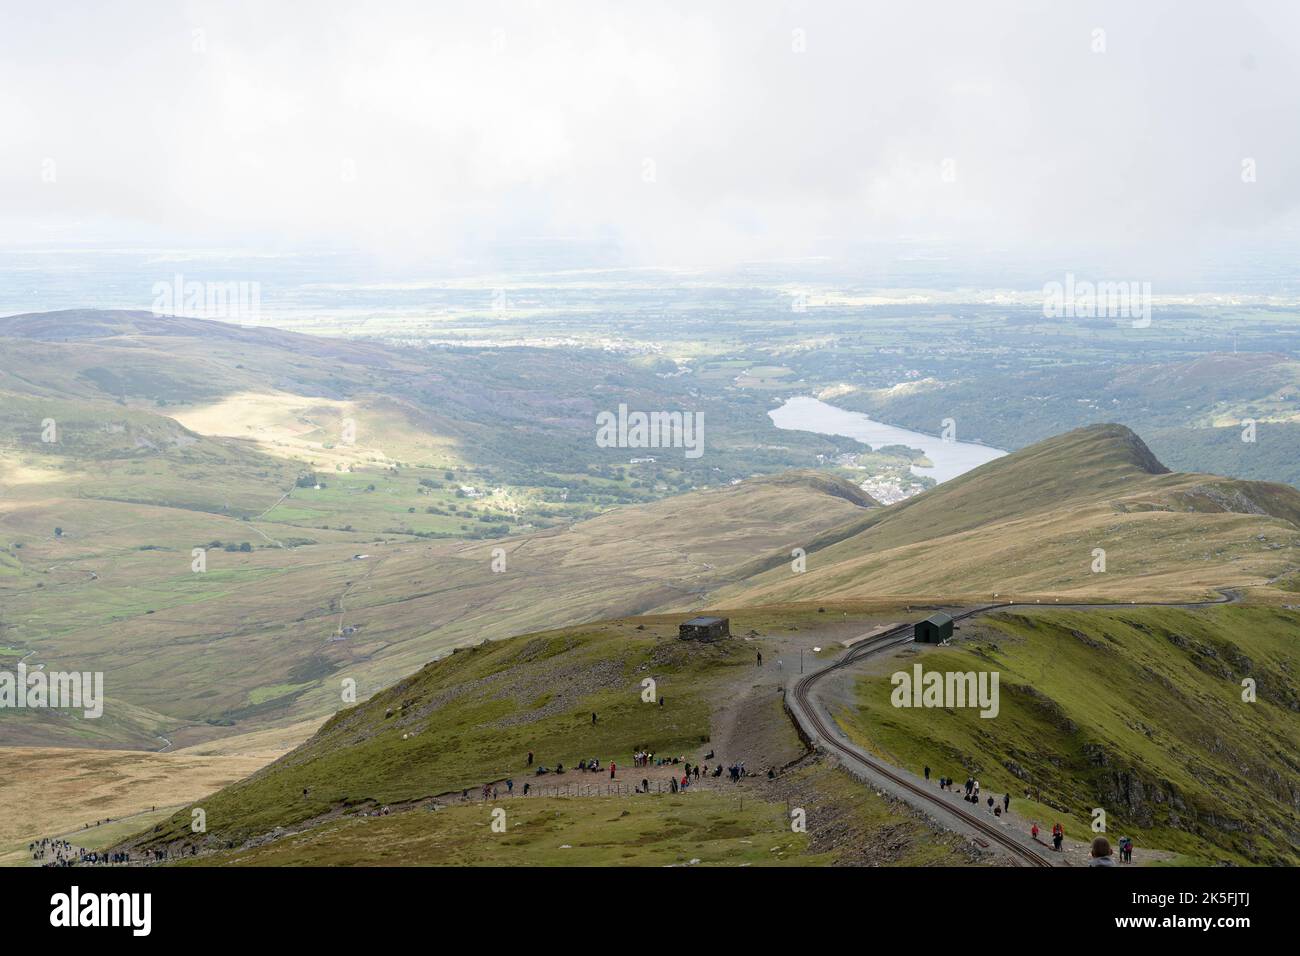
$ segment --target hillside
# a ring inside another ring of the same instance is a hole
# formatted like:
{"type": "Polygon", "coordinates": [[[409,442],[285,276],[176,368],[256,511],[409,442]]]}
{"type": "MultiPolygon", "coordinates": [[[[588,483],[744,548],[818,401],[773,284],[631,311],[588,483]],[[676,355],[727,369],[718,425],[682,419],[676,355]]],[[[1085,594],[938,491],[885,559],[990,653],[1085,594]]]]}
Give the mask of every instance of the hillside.
{"type": "MultiPolygon", "coordinates": [[[[824,863],[869,859],[877,863],[964,863],[974,858],[957,839],[934,832],[911,813],[880,797],[863,798],[850,778],[817,761],[809,762],[780,704],[781,669],[754,670],[754,646],[775,653],[781,643],[732,640],[712,645],[677,640],[675,616],[635,618],[530,635],[467,649],[429,665],[364,704],[340,710],[308,743],[261,771],[189,807],[128,842],[136,852],[167,848],[173,857],[201,853],[200,862],[424,863],[683,863],[691,856],[715,863],[824,863]],[[694,763],[745,760],[754,776],[739,784],[707,776],[678,798],[670,794],[667,779],[684,765],[634,767],[629,756],[639,747],[694,763]],[[510,838],[479,845],[488,810],[479,800],[483,783],[493,784],[511,822],[510,838]],[[576,770],[578,762],[594,757],[619,764],[618,777],[576,770]],[[811,820],[806,836],[789,828],[787,805],[804,806],[811,820]],[[207,832],[195,835],[188,826],[195,806],[206,813],[207,832]],[[643,778],[651,781],[650,794],[633,792],[643,778]],[[770,781],[761,773],[770,766],[781,773],[770,781]],[[600,832],[611,814],[619,827],[600,832]],[[578,851],[558,854],[560,842],[578,851]]],[[[740,614],[732,626],[755,634],[815,625],[819,616],[810,608],[740,614]]]]}
{"type": "MultiPolygon", "coordinates": [[[[697,465],[659,459],[633,465],[626,449],[596,450],[590,432],[593,411],[627,397],[646,408],[696,401],[684,386],[647,365],[581,350],[543,355],[536,350],[408,349],[133,313],[78,312],[0,319],[0,607],[0,661],[104,671],[109,715],[97,723],[56,711],[25,712],[5,720],[8,745],[186,750],[218,747],[224,738],[304,734],[339,707],[345,681],[361,700],[383,694],[450,650],[522,634],[670,610],[832,604],[881,598],[905,612],[912,601],[984,602],[993,595],[1111,601],[1201,597],[1222,586],[1246,590],[1254,601],[1288,602],[1300,586],[1294,548],[1300,539],[1300,493],[1287,486],[1169,473],[1135,434],[1120,426],[1093,426],[1039,443],[887,509],[832,471],[791,470],[789,461],[833,458],[836,442],[784,433],[776,445],[762,403],[739,398],[711,420],[711,451],[697,465]],[[1106,549],[1106,572],[1092,572],[1095,548],[1106,549]]],[[[365,740],[341,737],[334,723],[283,765],[324,768],[315,787],[337,787],[331,761],[361,759],[365,740]]],[[[495,766],[500,754],[481,741],[484,764],[466,764],[459,778],[435,762],[413,784],[421,798],[495,766]]],[[[417,799],[380,776],[361,776],[374,800],[417,799]]],[[[281,790],[263,796],[275,819],[299,819],[282,802],[294,777],[276,775],[281,790]]],[[[694,728],[717,718],[701,703],[694,728]]],[[[603,643],[597,670],[614,667],[603,643]]]]}
{"type": "MultiPolygon", "coordinates": [[[[778,450],[759,448],[735,413],[711,416],[711,456],[689,475],[669,458],[633,466],[627,449],[597,449],[592,437],[595,410],[618,394],[649,407],[674,407],[687,392],[645,367],[591,350],[416,349],[139,312],[76,310],[0,317],[0,645],[34,666],[67,664],[106,672],[111,716],[95,724],[58,714],[24,714],[9,721],[7,743],[158,749],[165,738],[180,747],[331,713],[344,672],[369,694],[456,645],[688,600],[728,580],[755,554],[788,551],[787,538],[821,535],[873,501],[845,481],[808,471],[731,484],[730,474],[774,471],[809,448],[832,448],[819,437],[778,450]],[[505,571],[492,572],[497,546],[504,550],[505,571]]],[[[761,408],[753,408],[754,427],[768,427],[761,408]]]]}
{"type": "Polygon", "coordinates": [[[960,780],[973,775],[990,794],[1012,793],[1016,812],[1046,829],[1059,820],[1074,834],[1089,832],[1094,808],[1106,810],[1108,834],[1129,834],[1144,848],[1173,849],[1201,863],[1296,865],[1300,860],[1300,763],[1300,698],[1294,674],[1300,613],[1265,607],[1225,606],[1194,611],[1156,608],[1085,611],[1048,609],[1001,613],[964,627],[953,647],[916,647],[867,669],[837,714],[856,741],[900,766],[929,765],[960,780]],[[960,709],[913,710],[890,706],[890,671],[911,669],[917,661],[928,671],[997,670],[1001,675],[1000,712],[994,720],[960,709]],[[1242,680],[1254,679],[1257,701],[1243,701],[1242,680]]]}
{"type": "MultiPolygon", "coordinates": [[[[958,408],[963,413],[967,436],[1001,448],[1017,450],[1085,425],[1118,421],[1138,432],[1164,463],[1174,468],[1300,485],[1300,458],[1295,454],[1300,434],[1300,363],[1295,356],[1295,332],[1275,316],[1259,315],[1261,335],[1249,350],[1224,351],[1223,329],[1237,324],[1231,309],[1168,317],[1179,331],[1165,352],[1151,340],[1136,352],[1121,328],[1110,342],[1057,339],[1064,326],[1055,326],[1042,338],[1031,336],[1034,347],[1022,347],[1017,361],[986,354],[986,362],[969,361],[981,344],[971,340],[955,346],[966,355],[960,363],[936,363],[929,376],[906,387],[865,389],[846,386],[834,403],[886,422],[927,432],[958,408]],[[1257,423],[1257,442],[1241,442],[1244,420],[1257,423]],[[1189,352],[1186,344],[1194,326],[1200,326],[1200,347],[1189,352]]],[[[1025,326],[1005,327],[993,340],[1003,345],[1025,326]]],[[[1023,316],[1032,323],[1042,319],[1040,313],[1023,316]]]]}
{"type": "Polygon", "coordinates": [[[119,718],[132,713],[132,722],[87,723],[44,711],[12,721],[9,742],[32,744],[58,742],[97,746],[150,745],[162,734],[181,747],[222,736],[324,715],[338,706],[340,680],[351,677],[363,698],[455,646],[529,631],[541,624],[562,625],[692,601],[730,579],[756,553],[788,553],[790,542],[814,537],[862,512],[869,499],[836,478],[785,475],[624,509],[567,527],[478,543],[372,539],[362,546],[316,531],[312,543],[279,548],[255,534],[286,539],[289,527],[124,503],[105,514],[85,501],[47,513],[44,524],[64,523],[61,536],[37,535],[38,509],[20,514],[31,534],[14,554],[20,561],[0,583],[6,594],[5,642],[36,653],[33,660],[53,667],[66,660],[109,675],[106,691],[119,718]],[[191,546],[242,539],[256,543],[248,550],[211,549],[204,573],[193,572],[191,546]]]}
{"type": "Polygon", "coordinates": [[[1111,601],[1197,598],[1224,586],[1264,588],[1294,572],[1300,561],[1300,493],[1291,486],[1168,472],[1133,432],[1117,424],[1086,427],[1030,446],[888,508],[865,514],[851,533],[809,549],[806,573],[795,575],[778,566],[723,591],[714,599],[729,605],[893,595],[941,596],[975,603],[1001,597],[1111,601]],[[1097,548],[1105,551],[1105,571],[1093,571],[1097,548]]]}
{"type": "MultiPolygon", "coordinates": [[[[889,862],[980,862],[956,852],[962,840],[919,828],[912,813],[804,751],[775,691],[786,683],[798,650],[838,653],[840,639],[918,613],[890,605],[834,604],[727,610],[736,638],[708,646],[675,639],[676,616],[629,618],[515,638],[462,651],[427,666],[368,702],[338,711],[310,741],[263,770],[176,813],[122,844],[136,852],[157,850],[205,864],[571,864],[759,861],[748,850],[759,845],[779,864],[863,862],[890,845],[889,862]],[[745,761],[754,775],[739,785],[707,779],[690,794],[670,795],[664,780],[681,768],[631,767],[629,757],[639,746],[694,762],[745,761]],[[772,842],[784,828],[783,805],[809,809],[808,841],[772,842]],[[578,762],[593,756],[620,764],[617,779],[574,770],[578,762]],[[511,838],[486,838],[492,808],[505,808],[511,838]],[[208,830],[195,835],[189,825],[194,808],[205,811],[208,830]],[[652,782],[649,795],[634,792],[643,776],[652,782]],[[655,681],[649,701],[641,694],[646,679],[655,681]],[[850,856],[855,843],[870,856],[850,856]]],[[[952,647],[909,647],[859,667],[829,708],[852,739],[897,766],[979,778],[987,794],[1012,793],[1017,824],[1064,822],[1073,839],[1089,832],[1094,807],[1106,810],[1108,833],[1134,836],[1144,856],[1188,863],[1293,864],[1300,771],[1290,756],[1300,744],[1300,716],[1291,645],[1300,614],[1271,607],[1233,605],[1192,611],[1162,608],[1016,610],[967,622],[952,647]],[[891,673],[920,661],[927,670],[998,670],[1002,676],[999,714],[990,721],[964,710],[904,710],[890,706],[891,673]],[[1259,700],[1242,701],[1242,678],[1254,679],[1259,700]]]]}

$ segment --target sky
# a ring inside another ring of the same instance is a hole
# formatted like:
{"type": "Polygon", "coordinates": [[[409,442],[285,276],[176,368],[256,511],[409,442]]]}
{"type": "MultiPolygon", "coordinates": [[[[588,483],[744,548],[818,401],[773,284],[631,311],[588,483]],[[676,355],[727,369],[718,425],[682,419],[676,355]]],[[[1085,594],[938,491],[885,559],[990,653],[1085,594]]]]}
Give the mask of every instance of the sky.
{"type": "Polygon", "coordinates": [[[1300,237],[1300,5],[1293,2],[773,3],[285,2],[3,2],[0,14],[0,243],[13,247],[94,243],[225,244],[243,248],[357,247],[396,263],[462,255],[483,245],[524,240],[608,244],[627,263],[686,267],[816,256],[855,242],[943,248],[953,255],[1045,256],[1066,266],[1094,254],[1143,276],[1229,258],[1286,257],[1300,237]]]}

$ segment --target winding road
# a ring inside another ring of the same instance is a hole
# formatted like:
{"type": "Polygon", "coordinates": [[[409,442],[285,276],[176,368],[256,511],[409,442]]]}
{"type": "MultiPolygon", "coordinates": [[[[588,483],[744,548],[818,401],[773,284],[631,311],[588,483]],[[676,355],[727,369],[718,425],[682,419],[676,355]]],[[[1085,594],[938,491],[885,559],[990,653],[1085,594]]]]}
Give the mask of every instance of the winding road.
{"type": "MultiPolygon", "coordinates": [[[[816,685],[825,677],[862,660],[912,642],[914,623],[905,623],[856,644],[825,667],[795,680],[786,700],[794,720],[816,749],[834,753],[854,774],[888,790],[937,819],[943,825],[958,832],[975,834],[977,842],[986,847],[993,843],[1007,852],[1019,865],[1054,866],[1061,857],[1035,841],[976,811],[957,806],[935,787],[907,771],[885,763],[851,742],[815,694],[816,685]]],[[[1241,601],[1239,592],[1220,588],[1220,599],[1197,602],[1091,603],[1008,603],[979,606],[953,615],[954,623],[995,611],[1045,607],[1089,610],[1152,607],[1196,609],[1241,601]]]]}

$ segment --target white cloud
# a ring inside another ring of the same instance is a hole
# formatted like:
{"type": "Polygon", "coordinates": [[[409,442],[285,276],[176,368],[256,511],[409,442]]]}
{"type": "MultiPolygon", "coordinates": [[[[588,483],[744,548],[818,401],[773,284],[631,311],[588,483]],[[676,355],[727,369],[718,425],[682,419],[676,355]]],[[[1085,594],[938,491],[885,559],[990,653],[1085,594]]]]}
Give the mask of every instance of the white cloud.
{"type": "Polygon", "coordinates": [[[8,142],[0,161],[0,237],[20,240],[80,221],[108,238],[143,229],[172,241],[215,239],[265,243],[331,240],[423,255],[521,235],[608,236],[641,260],[690,262],[807,253],[823,238],[887,240],[926,234],[972,245],[1020,243],[1040,249],[1084,243],[1170,256],[1186,245],[1285,234],[1300,200],[1300,13],[1285,3],[925,4],[548,4],[312,3],[158,3],[82,4],[39,13],[10,7],[0,15],[0,121],[8,142]],[[41,162],[56,159],[58,182],[41,183],[41,162]],[[1244,158],[1257,162],[1257,183],[1239,180],[1244,158]],[[1106,30],[1106,53],[1090,49],[1096,27],[1106,30]],[[794,29],[805,32],[806,52],[791,49],[794,29]],[[194,30],[201,30],[205,52],[194,52],[194,30]]]}

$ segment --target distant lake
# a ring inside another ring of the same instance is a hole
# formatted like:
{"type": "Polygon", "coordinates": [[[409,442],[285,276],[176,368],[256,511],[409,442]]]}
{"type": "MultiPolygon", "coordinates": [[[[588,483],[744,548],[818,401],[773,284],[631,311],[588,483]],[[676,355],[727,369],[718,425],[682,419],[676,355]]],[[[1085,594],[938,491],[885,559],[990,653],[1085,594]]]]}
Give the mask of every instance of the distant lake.
{"type": "Polygon", "coordinates": [[[807,396],[789,399],[781,406],[768,412],[777,428],[851,437],[869,445],[874,449],[884,445],[902,445],[922,450],[935,467],[911,467],[913,475],[930,477],[940,484],[1008,453],[1003,450],[984,445],[961,441],[947,442],[938,437],[878,422],[861,413],[842,409],[807,396]]]}

